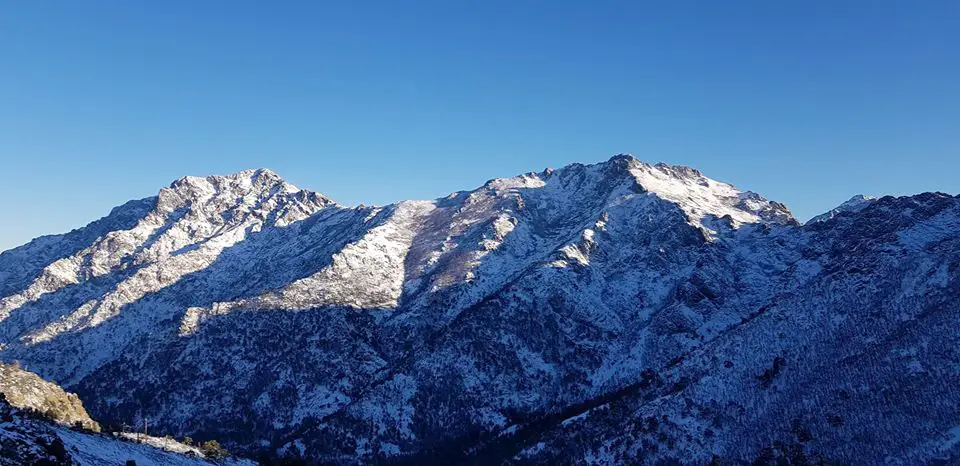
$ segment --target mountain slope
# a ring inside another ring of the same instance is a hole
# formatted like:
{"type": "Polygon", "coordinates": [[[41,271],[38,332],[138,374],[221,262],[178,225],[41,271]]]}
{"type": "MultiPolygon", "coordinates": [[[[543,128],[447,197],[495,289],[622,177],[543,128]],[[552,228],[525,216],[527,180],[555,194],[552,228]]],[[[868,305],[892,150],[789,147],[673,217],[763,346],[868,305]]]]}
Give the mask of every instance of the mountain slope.
{"type": "MultiPolygon", "coordinates": [[[[144,444],[121,440],[104,435],[74,431],[63,427],[57,427],[44,421],[24,415],[21,411],[11,406],[4,400],[0,399],[0,465],[7,466],[38,465],[76,465],[111,466],[126,464],[130,460],[135,461],[137,465],[154,466],[208,466],[215,464],[197,457],[175,453],[144,444]]],[[[228,459],[216,464],[252,466],[253,462],[228,459]]]]}
{"type": "Polygon", "coordinates": [[[930,194],[909,198],[883,198],[859,217],[843,216],[809,230],[811,248],[806,256],[821,271],[794,289],[777,295],[736,326],[677,359],[646,374],[638,383],[594,403],[525,429],[523,434],[489,444],[477,457],[551,464],[576,458],[603,463],[680,460],[706,463],[714,459],[775,462],[777,458],[789,458],[795,464],[820,460],[843,464],[921,464],[935,461],[956,462],[960,457],[958,396],[953,387],[960,379],[957,367],[960,320],[960,253],[960,205],[954,197],[930,194]]]}
{"type": "MultiPolygon", "coordinates": [[[[947,409],[934,424],[913,423],[899,444],[885,441],[888,431],[866,436],[877,401],[868,397],[847,404],[866,415],[831,430],[806,418],[810,405],[825,405],[828,391],[854,393],[835,368],[843,367],[870,390],[897,390],[913,383],[906,374],[878,381],[871,371],[888,371],[878,344],[911,331],[917,340],[893,340],[891,348],[912,354],[921,367],[956,355],[912,348],[928,340],[947,345],[956,302],[958,198],[939,194],[879,199],[802,227],[783,205],[710,179],[696,170],[616,156],[608,161],[491,180],[482,187],[432,201],[408,201],[382,207],[346,208],[316,193],[299,190],[267,170],[247,171],[226,177],[184,178],[154,197],[125,206],[78,232],[39,240],[0,255],[4,294],[0,301],[0,359],[17,359],[78,393],[95,416],[117,424],[148,416],[160,432],[226,440],[231,450],[339,462],[432,457],[474,459],[567,462],[602,454],[587,438],[610,439],[604,451],[632,457],[753,460],[772,444],[792,440],[795,417],[817,438],[803,443],[833,461],[850,462],[859,451],[876,460],[894,456],[894,446],[923,452],[960,417],[947,409]],[[675,419],[668,433],[623,434],[637,418],[675,419]],[[689,413],[735,410],[707,436],[689,413]],[[593,408],[612,414],[601,420],[591,414],[558,426],[553,424],[593,408]],[[862,440],[856,450],[840,446],[852,436],[862,440]],[[568,438],[584,438],[570,452],[568,438]]],[[[890,403],[899,413],[935,399],[960,401],[937,387],[890,403]]],[[[929,374],[932,380],[954,380],[955,364],[929,374]]]]}
{"type": "MultiPolygon", "coordinates": [[[[133,461],[140,465],[175,465],[208,466],[213,463],[202,459],[204,454],[201,450],[171,440],[130,434],[125,437],[98,433],[99,425],[90,418],[75,395],[67,393],[57,386],[15,366],[3,365],[0,369],[0,465],[8,466],[35,465],[118,465],[133,461]]],[[[242,466],[252,466],[252,462],[224,457],[218,464],[242,466]]]]}

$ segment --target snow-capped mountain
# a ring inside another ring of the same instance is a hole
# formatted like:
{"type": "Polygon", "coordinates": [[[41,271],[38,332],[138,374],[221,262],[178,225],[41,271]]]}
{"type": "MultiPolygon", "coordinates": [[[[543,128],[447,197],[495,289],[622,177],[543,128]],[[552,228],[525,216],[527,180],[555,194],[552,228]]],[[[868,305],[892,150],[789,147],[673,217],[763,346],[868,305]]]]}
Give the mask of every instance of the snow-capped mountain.
{"type": "Polygon", "coordinates": [[[180,179],[154,197],[124,204],[102,219],[65,235],[43,237],[0,255],[0,360],[14,360],[78,393],[97,420],[129,424],[146,415],[160,433],[224,440],[232,451],[333,462],[412,461],[555,463],[682,460],[697,463],[796,455],[838,462],[916,462],[960,455],[960,371],[957,341],[960,263],[960,198],[942,194],[879,198],[801,226],[783,205],[708,178],[693,168],[644,163],[622,154],[600,164],[571,166],[489,181],[480,188],[431,201],[407,201],[381,207],[349,207],[293,186],[265,169],[228,176],[180,179]]]}

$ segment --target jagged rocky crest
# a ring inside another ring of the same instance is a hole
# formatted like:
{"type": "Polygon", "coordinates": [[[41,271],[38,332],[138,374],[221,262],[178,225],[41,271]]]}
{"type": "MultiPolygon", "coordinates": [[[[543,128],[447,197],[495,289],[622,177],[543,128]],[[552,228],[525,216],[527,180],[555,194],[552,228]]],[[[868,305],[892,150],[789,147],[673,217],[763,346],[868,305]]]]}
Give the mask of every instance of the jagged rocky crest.
{"type": "Polygon", "coordinates": [[[572,166],[490,181],[479,188],[432,201],[407,201],[380,207],[348,207],[293,186],[267,170],[246,171],[228,177],[182,178],[152,198],[130,202],[86,227],[64,235],[45,237],[0,255],[0,359],[15,360],[77,392],[97,419],[119,423],[149,417],[161,433],[227,440],[231,451],[331,462],[428,461],[503,463],[649,462],[774,461],[779,457],[845,463],[908,463],[957,458],[960,439],[957,354],[960,199],[942,193],[879,199],[846,207],[801,227],[784,205],[706,177],[696,170],[617,156],[601,164],[572,166]]]}

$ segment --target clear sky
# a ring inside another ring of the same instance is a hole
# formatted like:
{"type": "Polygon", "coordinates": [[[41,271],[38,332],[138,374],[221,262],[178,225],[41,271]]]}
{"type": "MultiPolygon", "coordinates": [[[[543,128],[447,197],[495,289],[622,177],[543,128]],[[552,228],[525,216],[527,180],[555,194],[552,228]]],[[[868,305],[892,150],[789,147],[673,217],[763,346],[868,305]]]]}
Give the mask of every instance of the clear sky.
{"type": "Polygon", "coordinates": [[[957,194],[960,177],[960,1],[768,1],[500,1],[377,1],[97,0],[93,2],[0,0],[0,250],[12,247],[38,235],[62,232],[88,223],[128,199],[147,197],[182,175],[227,174],[245,168],[270,167],[298,186],[322,192],[341,202],[376,204],[411,198],[433,198],[477,186],[492,178],[578,162],[596,162],[625,151],[645,160],[692,165],[709,175],[786,203],[803,220],[858,194],[906,194],[936,190],[957,194]]]}

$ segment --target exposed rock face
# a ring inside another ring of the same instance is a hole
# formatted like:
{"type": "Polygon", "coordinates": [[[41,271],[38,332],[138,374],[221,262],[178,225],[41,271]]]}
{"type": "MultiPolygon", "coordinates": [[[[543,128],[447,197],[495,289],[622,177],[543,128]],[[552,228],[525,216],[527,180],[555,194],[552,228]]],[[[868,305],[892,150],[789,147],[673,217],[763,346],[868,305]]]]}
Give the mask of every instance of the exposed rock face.
{"type": "Polygon", "coordinates": [[[801,227],[783,205],[708,178],[692,168],[646,164],[628,156],[492,181],[479,188],[433,201],[407,201],[383,207],[348,208],[290,185],[264,169],[223,177],[181,179],[152,198],[127,204],[81,230],[36,241],[0,255],[0,359],[17,360],[78,392],[98,419],[119,423],[147,416],[159,432],[229,440],[231,450],[336,462],[368,462],[377,458],[498,462],[659,461],[673,458],[705,463],[716,457],[737,462],[791,454],[840,462],[914,462],[957,456],[960,420],[958,326],[960,295],[960,199],[942,193],[878,199],[801,227]]]}
{"type": "Polygon", "coordinates": [[[79,426],[89,430],[99,432],[101,428],[87,413],[77,395],[65,391],[55,384],[44,380],[37,375],[23,370],[16,365],[11,365],[0,363],[0,393],[4,394],[7,400],[13,407],[36,411],[65,426],[79,426]]]}

